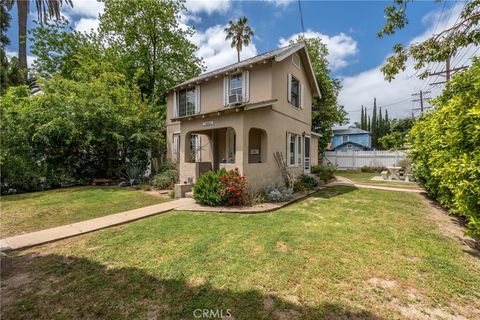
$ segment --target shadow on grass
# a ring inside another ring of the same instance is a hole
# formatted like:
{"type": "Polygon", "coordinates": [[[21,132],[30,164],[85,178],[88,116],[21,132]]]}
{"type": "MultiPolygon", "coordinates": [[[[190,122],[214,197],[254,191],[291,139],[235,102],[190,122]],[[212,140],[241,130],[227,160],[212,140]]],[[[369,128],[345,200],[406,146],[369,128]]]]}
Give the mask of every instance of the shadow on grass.
{"type": "Polygon", "coordinates": [[[350,185],[333,185],[335,186],[330,186],[323,189],[321,189],[310,196],[310,197],[327,199],[342,195],[359,189],[354,186],[350,185]]]}
{"type": "Polygon", "coordinates": [[[184,278],[160,278],[139,268],[113,268],[88,259],[69,256],[24,254],[20,256],[2,257],[2,292],[1,319],[55,319],[59,318],[78,319],[88,318],[103,319],[135,318],[142,319],[194,319],[206,309],[212,319],[231,314],[233,319],[379,319],[376,315],[366,310],[352,310],[349,306],[336,302],[326,302],[312,306],[302,305],[298,299],[287,301],[274,293],[266,294],[259,290],[235,291],[214,287],[201,278],[187,282],[184,278]]]}

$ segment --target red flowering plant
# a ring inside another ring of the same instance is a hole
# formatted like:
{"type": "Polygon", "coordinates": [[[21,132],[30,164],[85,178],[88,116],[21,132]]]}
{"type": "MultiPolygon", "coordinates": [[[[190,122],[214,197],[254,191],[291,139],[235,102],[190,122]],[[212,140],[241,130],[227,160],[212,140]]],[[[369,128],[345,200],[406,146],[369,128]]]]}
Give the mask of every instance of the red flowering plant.
{"type": "Polygon", "coordinates": [[[218,190],[219,194],[222,199],[224,204],[228,206],[243,205],[247,202],[246,181],[245,176],[241,175],[237,169],[233,170],[225,171],[220,177],[220,184],[218,190]]]}

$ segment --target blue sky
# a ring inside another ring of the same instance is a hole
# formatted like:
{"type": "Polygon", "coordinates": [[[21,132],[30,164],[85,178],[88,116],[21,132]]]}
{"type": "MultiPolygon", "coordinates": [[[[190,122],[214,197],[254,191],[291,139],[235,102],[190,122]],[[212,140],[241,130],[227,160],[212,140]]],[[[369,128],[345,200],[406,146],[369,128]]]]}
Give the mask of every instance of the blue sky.
{"type": "MultiPolygon", "coordinates": [[[[328,46],[330,53],[329,59],[333,76],[342,79],[343,88],[340,94],[339,99],[349,113],[351,122],[358,121],[361,105],[371,108],[373,97],[377,98],[378,105],[388,109],[390,116],[399,117],[409,116],[417,105],[411,101],[411,94],[421,89],[433,91],[430,95],[434,96],[442,90],[441,86],[431,87],[428,82],[411,77],[414,72],[410,61],[407,70],[390,83],[384,81],[379,68],[391,52],[393,45],[398,42],[406,44],[424,39],[433,33],[453,24],[464,4],[460,1],[448,1],[444,4],[431,1],[417,1],[410,5],[408,15],[410,22],[408,26],[395,35],[381,39],[376,37],[384,22],[384,7],[392,1],[301,1],[306,36],[319,36],[328,46]]],[[[182,14],[181,21],[182,25],[194,27],[197,33],[191,39],[199,48],[197,55],[203,58],[209,71],[236,61],[236,53],[225,40],[223,30],[227,21],[246,15],[255,33],[252,44],[244,49],[241,55],[242,59],[279,47],[302,32],[298,2],[289,0],[239,1],[187,0],[186,5],[188,10],[182,14]]],[[[98,27],[98,14],[102,12],[104,6],[94,0],[73,0],[75,7],[62,10],[74,29],[87,32],[98,27]]],[[[7,49],[11,56],[17,51],[16,42],[17,33],[15,8],[12,12],[12,26],[8,33],[13,42],[7,49]]],[[[469,48],[462,61],[454,61],[458,65],[468,63],[467,59],[477,48],[469,48]]],[[[431,68],[440,68],[443,66],[431,64],[431,68]]],[[[31,19],[36,18],[36,12],[31,12],[31,19]]]]}

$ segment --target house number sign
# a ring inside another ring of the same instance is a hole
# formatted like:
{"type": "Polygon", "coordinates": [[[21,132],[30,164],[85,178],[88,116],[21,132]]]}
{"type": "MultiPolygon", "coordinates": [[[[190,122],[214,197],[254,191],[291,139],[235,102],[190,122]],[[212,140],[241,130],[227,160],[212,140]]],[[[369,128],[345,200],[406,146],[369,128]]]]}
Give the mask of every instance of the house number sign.
{"type": "Polygon", "coordinates": [[[212,120],[208,121],[204,121],[203,123],[203,126],[210,126],[214,124],[214,121],[212,120]]]}

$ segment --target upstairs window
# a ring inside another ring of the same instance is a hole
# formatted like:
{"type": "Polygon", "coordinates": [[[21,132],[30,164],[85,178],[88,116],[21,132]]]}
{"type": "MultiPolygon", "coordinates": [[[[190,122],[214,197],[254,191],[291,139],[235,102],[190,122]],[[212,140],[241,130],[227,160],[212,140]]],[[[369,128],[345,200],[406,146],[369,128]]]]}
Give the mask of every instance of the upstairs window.
{"type": "Polygon", "coordinates": [[[174,92],[174,117],[180,117],[191,116],[200,113],[200,85],[197,86],[181,90],[174,92]]]}
{"type": "Polygon", "coordinates": [[[195,113],[195,104],[196,100],[195,93],[195,88],[191,88],[189,89],[181,90],[178,95],[179,99],[178,104],[178,114],[180,117],[185,116],[194,115],[195,113]]]}
{"type": "Polygon", "coordinates": [[[342,138],[342,142],[344,143],[349,141],[349,136],[347,135],[343,135],[342,138]]]}
{"type": "Polygon", "coordinates": [[[242,89],[243,87],[243,78],[241,73],[240,73],[238,74],[237,74],[230,76],[230,84],[229,86],[230,90],[230,95],[242,95],[243,91],[242,89]]]}
{"type": "Polygon", "coordinates": [[[298,79],[293,76],[292,74],[288,74],[288,92],[287,90],[288,98],[288,102],[293,106],[297,108],[303,108],[303,86],[298,79]]]}

